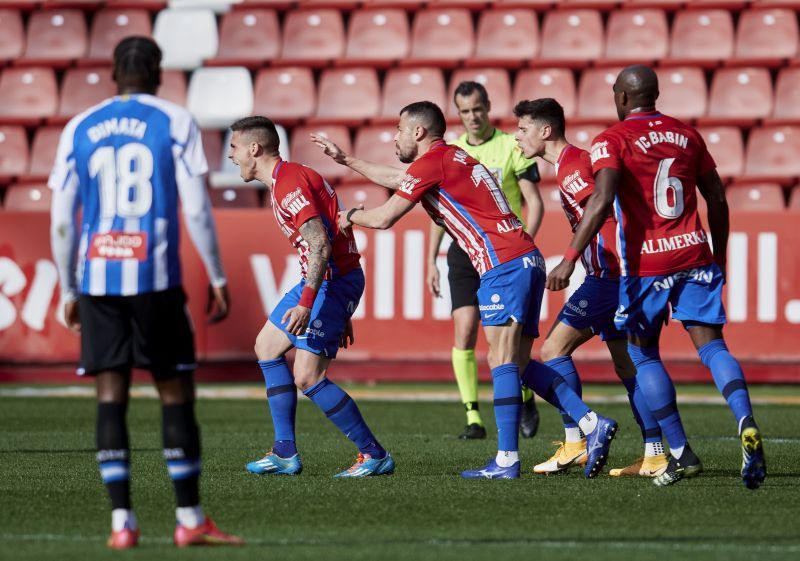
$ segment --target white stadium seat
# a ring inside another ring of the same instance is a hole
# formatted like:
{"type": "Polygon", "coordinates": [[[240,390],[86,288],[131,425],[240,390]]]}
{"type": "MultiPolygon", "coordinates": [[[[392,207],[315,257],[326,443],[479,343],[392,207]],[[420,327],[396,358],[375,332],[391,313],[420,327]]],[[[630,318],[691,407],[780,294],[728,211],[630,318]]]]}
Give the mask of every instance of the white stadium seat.
{"type": "Polygon", "coordinates": [[[218,35],[216,18],[212,10],[205,9],[166,9],[158,13],[155,22],[153,36],[163,51],[162,67],[166,69],[178,69],[189,70],[202,66],[204,59],[212,58],[216,55],[218,47],[218,35]]]}
{"type": "Polygon", "coordinates": [[[210,9],[217,13],[223,13],[229,11],[232,4],[237,3],[237,0],[169,0],[168,7],[172,9],[195,9],[199,8],[206,9],[210,9]]]}
{"type": "Polygon", "coordinates": [[[251,77],[249,71],[243,67],[224,67],[220,68],[199,68],[192,74],[188,89],[187,106],[198,122],[201,128],[227,128],[233,121],[251,114],[253,110],[253,89],[251,77]]]}

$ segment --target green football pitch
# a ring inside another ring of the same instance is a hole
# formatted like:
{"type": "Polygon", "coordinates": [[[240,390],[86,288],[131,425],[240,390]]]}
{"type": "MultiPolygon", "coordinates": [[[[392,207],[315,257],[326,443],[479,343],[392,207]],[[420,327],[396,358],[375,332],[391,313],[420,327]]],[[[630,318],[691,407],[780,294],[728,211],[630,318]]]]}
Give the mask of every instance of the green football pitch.
{"type": "MultiPolygon", "coordinates": [[[[679,388],[679,395],[697,398],[681,405],[685,426],[706,470],[701,476],[662,490],[641,478],[619,480],[605,475],[586,481],[580,471],[547,477],[533,475],[531,465],[548,457],[561,433],[559,414],[539,401],[543,419],[536,439],[521,441],[524,476],[516,481],[461,480],[459,471],[482,464],[494,454],[495,439],[465,443],[454,438],[464,423],[459,405],[430,399],[438,388],[426,386],[349,386],[373,429],[398,462],[393,476],[352,480],[333,479],[332,475],[354,462],[355,449],[313,405],[301,399],[298,409],[298,440],[306,471],[299,477],[258,477],[245,472],[243,464],[260,456],[269,445],[272,428],[264,399],[202,399],[198,405],[204,445],[203,504],[223,530],[244,536],[247,547],[179,550],[170,545],[174,519],[172,488],[161,458],[159,406],[154,399],[133,399],[129,412],[133,458],[133,500],[143,533],[138,550],[111,553],[104,546],[111,520],[94,458],[94,402],[88,397],[23,397],[0,391],[0,559],[171,559],[402,560],[541,559],[552,560],[689,559],[800,559],[800,390],[796,387],[754,388],[755,409],[765,437],[769,476],[761,490],[746,490],[739,479],[740,449],[730,411],[718,403],[696,403],[715,393],[708,387],[679,388]]],[[[620,420],[621,429],[612,448],[611,467],[630,463],[640,452],[640,435],[626,404],[605,398],[620,391],[615,386],[590,386],[586,392],[599,410],[620,420]]],[[[493,429],[490,402],[483,402],[484,418],[493,429]]]]}

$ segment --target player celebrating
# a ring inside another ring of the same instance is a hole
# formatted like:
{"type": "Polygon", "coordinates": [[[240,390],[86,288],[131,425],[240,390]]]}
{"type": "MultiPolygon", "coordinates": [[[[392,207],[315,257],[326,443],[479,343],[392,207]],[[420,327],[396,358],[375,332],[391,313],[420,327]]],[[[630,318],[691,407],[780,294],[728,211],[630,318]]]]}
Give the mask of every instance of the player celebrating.
{"type": "Polygon", "coordinates": [[[178,200],[179,196],[186,226],[211,278],[213,298],[218,309],[211,324],[227,316],[229,300],[204,179],[207,167],[199,131],[188,110],[153,96],[160,83],[161,50],[152,39],[141,37],[129,37],[120,42],[114,51],[113,74],[120,96],[108,99],[72,119],[62,133],[49,185],[53,190],[51,237],[53,256],[58,268],[68,327],[81,334],[81,370],[95,378],[97,390],[97,461],[112,504],[112,532],[107,545],[118,550],[134,547],[138,544],[139,528],[130,500],[129,444],[126,419],[132,365],[151,370],[162,406],[164,456],[177,498],[175,545],[242,544],[239,538],[222,533],[200,507],[198,484],[200,472],[200,439],[195,417],[193,372],[196,367],[192,329],[186,312],[178,249],[178,200]],[[75,213],[80,206],[83,210],[80,239],[76,236],[75,213]]]}
{"type": "MultiPolygon", "coordinates": [[[[587,276],[583,284],[576,290],[562,309],[541,349],[542,360],[561,375],[577,394],[581,395],[581,382],[571,356],[576,349],[596,335],[606,342],[617,374],[626,388],[634,416],[642,431],[645,449],[644,457],[631,466],[610,471],[611,476],[628,475],[657,476],[667,467],[659,425],[648,408],[635,379],[636,370],[627,353],[626,334],[614,327],[614,317],[619,301],[619,265],[614,245],[616,222],[611,213],[580,257],[587,276]]],[[[555,166],[562,206],[573,231],[577,228],[594,187],[589,153],[569,144],[565,137],[565,121],[563,109],[555,99],[546,98],[519,102],[513,110],[520,123],[515,137],[526,158],[540,157],[555,166]]],[[[534,467],[534,472],[547,474],[561,471],[586,462],[586,441],[575,421],[562,412],[565,431],[565,440],[550,459],[534,467]]]]}
{"type": "MultiPolygon", "coordinates": [[[[481,163],[493,174],[503,190],[515,215],[522,221],[522,197],[526,201],[528,210],[526,231],[533,239],[540,225],[544,209],[538,189],[539,176],[536,162],[523,157],[515,145],[513,136],[492,126],[489,117],[490,103],[486,89],[479,82],[466,81],[459,84],[454,93],[454,102],[466,131],[453,143],[481,163]]],[[[478,369],[475,354],[479,320],[477,293],[480,279],[467,254],[457,243],[451,243],[447,252],[448,272],[455,339],[452,351],[452,364],[462,402],[466,408],[467,424],[459,439],[485,439],[486,433],[478,408],[478,369]]],[[[436,263],[444,231],[441,227],[432,222],[428,256],[427,286],[433,295],[439,296],[439,273],[436,263]]],[[[523,403],[520,427],[522,436],[528,438],[535,435],[540,420],[532,392],[523,386],[523,403]]]]}
{"type": "Polygon", "coordinates": [[[621,265],[620,305],[616,318],[617,326],[626,328],[629,335],[629,354],[637,369],[637,380],[649,406],[668,440],[671,455],[667,470],[653,481],[661,487],[701,473],[702,464],[687,442],[676,404],[674,387],[660,359],[658,343],[662,325],[668,320],[670,308],[675,319],[682,321],[704,365],[710,369],[715,382],[736,418],[743,451],[741,474],[745,487],[758,488],[767,476],[761,437],[753,416],[749,395],[740,365],[728,351],[721,331],[726,320],[721,294],[724,279],[729,222],[725,193],[714,162],[697,130],[655,110],[658,88],[656,73],[647,66],[635,65],[622,70],[613,86],[614,98],[620,122],[595,138],[591,155],[596,183],[595,194],[590,200],[564,259],[548,277],[548,287],[557,290],[566,287],[577,258],[600,229],[614,203],[621,265]],[[708,220],[713,240],[713,255],[698,215],[696,188],[708,202],[708,220]]]}
{"type": "Polygon", "coordinates": [[[279,138],[274,123],[265,117],[248,117],[233,123],[229,157],[239,168],[244,181],[259,180],[270,188],[273,212],[280,228],[300,254],[302,279],[276,306],[256,339],[255,349],[265,380],[275,435],[274,447],[262,458],[245,466],[251,473],[297,475],[303,470],[295,441],[296,386],[300,388],[359,449],[357,461],[351,468],[336,475],[343,477],[359,477],[392,474],[395,466],[392,456],[378,443],[349,395],[326,377],[326,372],[340,345],[345,346],[353,342],[351,318],[362,295],[365,283],[358,250],[351,231],[337,227],[338,200],[334,191],[317,172],[300,164],[283,161],[279,155],[279,138]],[[285,356],[292,347],[296,349],[294,372],[290,371],[285,356]]]}
{"type": "Polygon", "coordinates": [[[480,277],[478,296],[486,338],[489,344],[489,362],[492,369],[495,417],[498,430],[498,454],[484,468],[463,471],[463,478],[511,479],[519,477],[520,469],[518,446],[521,399],[520,372],[524,382],[546,400],[568,411],[586,433],[588,445],[587,477],[595,477],[605,464],[611,442],[617,429],[616,422],[592,412],[555,371],[529,358],[533,339],[538,336],[538,321],[545,277],[543,258],[511,209],[505,196],[493,176],[485,167],[459,148],[444,143],[445,121],[441,108],[430,102],[424,101],[411,104],[402,109],[395,141],[399,161],[412,164],[407,171],[350,157],[328,140],[312,134],[312,140],[336,161],[349,167],[382,186],[395,190],[395,194],[380,207],[369,210],[352,209],[339,212],[339,226],[344,229],[354,224],[370,228],[388,229],[420,201],[433,220],[447,231],[468,254],[480,277]]]}

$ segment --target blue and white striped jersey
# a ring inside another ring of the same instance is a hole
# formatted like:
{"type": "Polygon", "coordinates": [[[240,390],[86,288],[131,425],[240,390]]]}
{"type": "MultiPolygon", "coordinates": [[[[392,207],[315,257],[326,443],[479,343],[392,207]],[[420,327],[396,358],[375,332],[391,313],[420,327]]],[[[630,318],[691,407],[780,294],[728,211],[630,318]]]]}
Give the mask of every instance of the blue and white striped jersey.
{"type": "Polygon", "coordinates": [[[131,295],[164,290],[182,284],[179,256],[178,184],[183,180],[203,175],[208,171],[199,130],[190,113],[184,108],[147,94],[135,94],[110,98],[72,119],[62,133],[55,164],[48,183],[51,189],[75,193],[73,213],[81,206],[83,210],[75,273],[78,292],[91,295],[131,295]]]}

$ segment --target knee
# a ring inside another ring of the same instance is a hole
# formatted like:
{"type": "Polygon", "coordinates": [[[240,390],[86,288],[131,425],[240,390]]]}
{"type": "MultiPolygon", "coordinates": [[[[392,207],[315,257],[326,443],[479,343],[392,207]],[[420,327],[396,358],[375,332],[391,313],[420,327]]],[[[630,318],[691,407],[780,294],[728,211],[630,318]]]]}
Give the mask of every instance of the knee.
{"type": "Polygon", "coordinates": [[[543,344],[540,353],[541,359],[544,363],[560,356],[565,356],[568,354],[550,338],[547,338],[543,344]]]}
{"type": "Polygon", "coordinates": [[[256,338],[254,350],[258,360],[273,360],[280,357],[280,355],[272,344],[268,335],[262,331],[256,338]]]}
{"type": "Polygon", "coordinates": [[[456,324],[454,334],[454,345],[457,349],[466,350],[474,349],[477,342],[477,330],[476,326],[456,324]]]}
{"type": "Polygon", "coordinates": [[[628,343],[628,353],[630,358],[637,370],[644,365],[655,362],[660,362],[660,355],[658,347],[641,347],[632,343],[628,343]]]}
{"type": "Polygon", "coordinates": [[[323,377],[325,373],[318,373],[312,370],[302,369],[295,368],[294,375],[295,385],[303,392],[304,392],[318,383],[323,377]]]}

